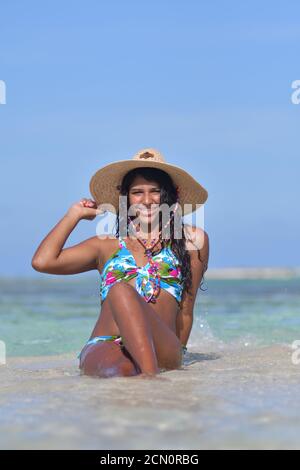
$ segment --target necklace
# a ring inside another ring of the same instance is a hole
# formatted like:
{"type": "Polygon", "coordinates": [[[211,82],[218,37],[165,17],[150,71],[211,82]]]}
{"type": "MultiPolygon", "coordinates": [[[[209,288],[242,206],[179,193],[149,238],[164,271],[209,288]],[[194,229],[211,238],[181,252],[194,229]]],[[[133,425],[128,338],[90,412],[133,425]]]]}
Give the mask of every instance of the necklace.
{"type": "Polygon", "coordinates": [[[164,230],[165,230],[170,223],[171,219],[169,219],[167,223],[164,226],[158,233],[158,238],[153,238],[149,243],[147,239],[138,236],[137,233],[136,227],[133,221],[128,216],[129,227],[132,231],[136,237],[137,239],[144,248],[145,249],[144,254],[147,255],[148,259],[153,255],[153,249],[160,240],[160,236],[163,231],[164,230]]]}
{"type": "MultiPolygon", "coordinates": [[[[148,240],[137,236],[136,237],[139,242],[144,248],[144,252],[147,256],[150,267],[148,268],[149,276],[149,280],[152,286],[153,290],[152,294],[145,298],[146,302],[156,303],[156,300],[159,294],[160,290],[160,275],[158,271],[158,265],[153,259],[153,249],[157,244],[160,240],[161,230],[158,235],[158,239],[152,239],[148,244],[148,240]]],[[[130,220],[130,225],[136,233],[136,229],[133,222],[130,220]]]]}
{"type": "Polygon", "coordinates": [[[149,241],[151,242],[148,242],[148,240],[137,235],[137,229],[133,221],[129,219],[129,227],[134,234],[141,245],[143,246],[144,250],[144,254],[149,258],[152,254],[153,249],[159,241],[160,239],[160,235],[162,231],[160,230],[158,234],[158,238],[154,238],[149,241]]]}
{"type": "MultiPolygon", "coordinates": [[[[164,226],[158,233],[158,239],[152,239],[148,244],[148,240],[137,236],[137,231],[134,223],[128,215],[128,227],[135,234],[137,239],[143,247],[145,255],[147,255],[148,259],[148,264],[151,266],[148,268],[149,276],[149,280],[153,288],[153,293],[146,297],[145,298],[146,302],[150,302],[155,303],[160,291],[160,275],[158,271],[158,263],[154,262],[152,258],[153,254],[153,249],[160,240],[160,236],[163,230],[170,224],[171,218],[169,218],[168,222],[164,226]]],[[[176,204],[172,217],[173,217],[178,207],[178,201],[176,204]]]]}
{"type": "Polygon", "coordinates": [[[148,258],[151,256],[153,256],[153,248],[156,246],[160,239],[155,239],[155,238],[150,241],[150,243],[148,243],[147,239],[137,237],[137,239],[141,245],[142,245],[145,250],[144,249],[144,254],[146,254],[148,258]]]}

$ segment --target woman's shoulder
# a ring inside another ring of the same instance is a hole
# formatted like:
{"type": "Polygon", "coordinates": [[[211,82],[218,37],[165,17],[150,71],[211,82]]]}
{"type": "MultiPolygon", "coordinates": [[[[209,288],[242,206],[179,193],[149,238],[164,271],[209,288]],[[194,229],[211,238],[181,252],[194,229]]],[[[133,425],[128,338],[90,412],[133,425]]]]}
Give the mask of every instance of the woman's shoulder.
{"type": "Polygon", "coordinates": [[[99,256],[100,265],[99,267],[101,271],[102,267],[108,258],[112,255],[114,251],[116,251],[119,245],[119,237],[117,237],[113,235],[98,235],[94,237],[98,244],[99,256]]]}
{"type": "Polygon", "coordinates": [[[208,244],[208,236],[207,232],[200,227],[195,226],[187,224],[184,224],[184,233],[186,240],[186,249],[190,251],[202,250],[205,249],[208,244]]]}
{"type": "Polygon", "coordinates": [[[102,236],[97,236],[99,240],[99,244],[105,249],[109,248],[111,246],[117,245],[119,242],[119,237],[117,237],[114,235],[100,235],[102,236]]]}

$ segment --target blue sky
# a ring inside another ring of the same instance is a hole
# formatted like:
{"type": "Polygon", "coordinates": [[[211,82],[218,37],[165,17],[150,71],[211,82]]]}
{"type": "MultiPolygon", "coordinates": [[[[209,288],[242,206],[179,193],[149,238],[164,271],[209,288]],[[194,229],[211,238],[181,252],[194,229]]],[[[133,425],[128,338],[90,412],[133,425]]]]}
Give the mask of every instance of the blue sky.
{"type": "MultiPolygon", "coordinates": [[[[292,82],[300,78],[299,63],[299,2],[246,2],[156,1],[111,1],[2,2],[0,36],[0,79],[6,83],[6,105],[0,105],[1,219],[0,275],[39,275],[31,269],[31,258],[37,246],[73,203],[83,197],[89,197],[89,180],[96,170],[112,161],[130,158],[141,148],[153,147],[161,151],[168,161],[186,169],[208,190],[209,197],[205,207],[205,228],[210,238],[210,267],[249,266],[300,266],[299,233],[299,177],[300,173],[299,142],[300,105],[291,104],[292,82]]],[[[97,223],[80,221],[65,246],[70,246],[94,235],[97,223]]]]}

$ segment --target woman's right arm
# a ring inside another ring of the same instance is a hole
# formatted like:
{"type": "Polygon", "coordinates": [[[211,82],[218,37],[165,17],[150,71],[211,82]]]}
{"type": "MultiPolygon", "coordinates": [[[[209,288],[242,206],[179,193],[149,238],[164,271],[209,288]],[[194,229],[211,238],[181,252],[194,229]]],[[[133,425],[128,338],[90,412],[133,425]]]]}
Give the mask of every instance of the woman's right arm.
{"type": "Polygon", "coordinates": [[[191,258],[192,284],[190,290],[192,295],[186,295],[182,302],[180,310],[176,318],[176,333],[182,344],[186,346],[192,329],[193,321],[194,306],[198,290],[205,271],[207,270],[209,257],[209,238],[207,233],[197,226],[193,234],[190,230],[187,234],[192,234],[192,238],[187,242],[187,249],[189,250],[191,258]],[[197,250],[200,249],[201,260],[199,260],[197,250]]]}
{"type": "Polygon", "coordinates": [[[75,203],[64,216],[41,242],[34,255],[31,262],[32,267],[37,271],[50,274],[75,274],[99,268],[98,267],[99,261],[99,240],[97,236],[92,237],[72,247],[62,249],[70,234],[81,219],[93,220],[100,211],[98,210],[95,202],[88,199],[81,199],[80,203],[75,203]]]}

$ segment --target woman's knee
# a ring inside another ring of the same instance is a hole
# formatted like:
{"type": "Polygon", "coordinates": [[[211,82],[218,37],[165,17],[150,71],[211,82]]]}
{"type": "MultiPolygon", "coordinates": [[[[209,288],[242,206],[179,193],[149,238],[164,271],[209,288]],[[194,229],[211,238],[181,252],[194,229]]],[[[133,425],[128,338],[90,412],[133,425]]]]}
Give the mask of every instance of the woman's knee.
{"type": "Polygon", "coordinates": [[[123,280],[121,280],[116,282],[111,286],[107,295],[107,299],[111,306],[115,306],[118,304],[124,305],[128,305],[128,302],[134,302],[135,300],[139,301],[140,297],[138,293],[134,287],[130,284],[123,280]],[[130,296],[130,299],[127,297],[130,296]]]}
{"type": "Polygon", "coordinates": [[[110,288],[107,297],[120,296],[121,292],[126,291],[134,291],[134,288],[127,282],[123,280],[122,280],[115,282],[110,288]]]}

